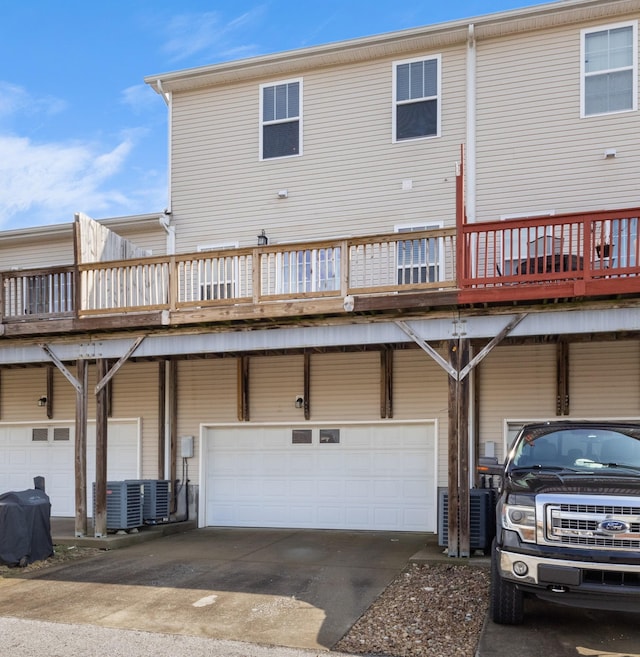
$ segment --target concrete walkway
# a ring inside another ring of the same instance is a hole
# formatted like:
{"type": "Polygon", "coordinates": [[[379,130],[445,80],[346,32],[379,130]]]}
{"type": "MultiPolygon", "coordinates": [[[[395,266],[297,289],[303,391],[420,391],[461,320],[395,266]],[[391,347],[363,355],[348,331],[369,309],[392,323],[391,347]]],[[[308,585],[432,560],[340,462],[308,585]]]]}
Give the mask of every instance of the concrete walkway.
{"type": "Polygon", "coordinates": [[[105,551],[95,558],[25,576],[0,580],[0,617],[230,641],[240,641],[264,646],[281,645],[298,649],[325,651],[336,643],[428,540],[434,540],[432,535],[410,533],[256,529],[225,529],[207,528],[177,534],[155,541],[146,540],[122,550],[105,551]]]}

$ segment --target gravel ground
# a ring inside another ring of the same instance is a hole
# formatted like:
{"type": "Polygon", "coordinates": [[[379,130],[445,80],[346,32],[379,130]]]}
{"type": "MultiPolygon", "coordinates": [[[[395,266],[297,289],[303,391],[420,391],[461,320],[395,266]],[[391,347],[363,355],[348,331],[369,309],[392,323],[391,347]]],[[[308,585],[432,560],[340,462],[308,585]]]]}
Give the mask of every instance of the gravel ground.
{"type": "Polygon", "coordinates": [[[475,652],[488,608],[489,572],[487,568],[462,565],[439,564],[435,565],[411,565],[387,588],[333,649],[344,652],[399,657],[473,657],[475,652]]]}

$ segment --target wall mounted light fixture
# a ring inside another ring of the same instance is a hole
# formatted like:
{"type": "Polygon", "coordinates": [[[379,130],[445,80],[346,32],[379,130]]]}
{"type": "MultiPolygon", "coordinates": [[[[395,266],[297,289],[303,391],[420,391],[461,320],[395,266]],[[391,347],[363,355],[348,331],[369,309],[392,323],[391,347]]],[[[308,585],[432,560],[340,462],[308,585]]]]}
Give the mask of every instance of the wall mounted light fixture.
{"type": "Polygon", "coordinates": [[[299,409],[303,407],[304,403],[304,398],[301,396],[297,396],[295,400],[295,408],[299,409]]]}
{"type": "Polygon", "coordinates": [[[38,399],[38,403],[37,401],[39,407],[43,407],[46,405],[47,401],[47,397],[46,396],[42,396],[38,399]]]}
{"type": "Polygon", "coordinates": [[[261,232],[257,237],[259,246],[263,246],[268,245],[268,238],[266,234],[264,229],[263,228],[261,232]]]}

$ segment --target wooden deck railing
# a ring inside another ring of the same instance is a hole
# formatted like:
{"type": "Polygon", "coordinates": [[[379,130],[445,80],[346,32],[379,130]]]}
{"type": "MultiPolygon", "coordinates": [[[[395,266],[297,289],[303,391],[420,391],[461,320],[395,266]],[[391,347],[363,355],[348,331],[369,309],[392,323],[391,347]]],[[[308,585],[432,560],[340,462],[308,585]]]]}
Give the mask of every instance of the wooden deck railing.
{"type": "Polygon", "coordinates": [[[394,295],[405,292],[432,292],[446,290],[458,295],[458,304],[480,301],[510,302],[531,299],[640,293],[640,245],[638,238],[640,208],[626,210],[572,214],[458,225],[458,229],[452,228],[249,248],[227,249],[44,269],[2,272],[0,276],[2,322],[139,313],[164,310],[174,313],[226,305],[268,308],[261,315],[269,317],[268,305],[277,302],[294,303],[311,299],[342,298],[348,295],[394,295]]]}
{"type": "Polygon", "coordinates": [[[20,320],[56,317],[69,317],[74,315],[75,303],[75,280],[73,267],[55,267],[51,268],[23,271],[8,271],[1,274],[0,294],[1,298],[0,306],[2,321],[14,319],[20,320]]]}
{"type": "Polygon", "coordinates": [[[549,296],[553,296],[553,287],[570,284],[576,289],[576,296],[604,294],[621,294],[637,291],[640,283],[640,246],[638,242],[638,227],[640,208],[633,209],[561,215],[467,224],[460,227],[464,258],[458,269],[460,289],[478,294],[479,290],[492,290],[494,299],[515,300],[531,297],[543,282],[549,288],[549,296]]]}
{"type": "Polygon", "coordinates": [[[73,268],[2,273],[3,321],[25,321],[37,312],[39,318],[71,314],[80,317],[161,310],[180,311],[229,304],[256,304],[330,297],[341,298],[349,294],[390,293],[448,288],[455,288],[455,228],[388,234],[351,239],[331,240],[259,247],[205,251],[196,253],[77,265],[78,285],[76,287],[73,268]],[[41,294],[35,302],[35,290],[48,290],[46,298],[41,294]]]}

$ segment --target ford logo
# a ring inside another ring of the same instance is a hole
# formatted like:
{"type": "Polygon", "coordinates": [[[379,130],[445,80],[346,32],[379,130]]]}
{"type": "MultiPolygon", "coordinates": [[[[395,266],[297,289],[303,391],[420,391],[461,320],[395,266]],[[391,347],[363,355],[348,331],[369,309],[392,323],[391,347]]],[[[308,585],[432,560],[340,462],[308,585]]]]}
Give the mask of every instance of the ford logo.
{"type": "Polygon", "coordinates": [[[630,527],[626,522],[612,519],[601,521],[598,526],[601,531],[611,534],[617,534],[629,531],[630,527]]]}

